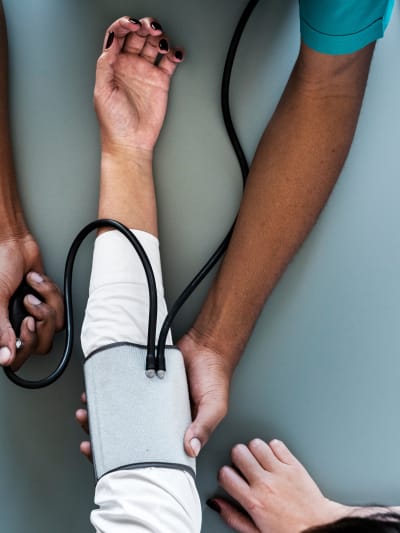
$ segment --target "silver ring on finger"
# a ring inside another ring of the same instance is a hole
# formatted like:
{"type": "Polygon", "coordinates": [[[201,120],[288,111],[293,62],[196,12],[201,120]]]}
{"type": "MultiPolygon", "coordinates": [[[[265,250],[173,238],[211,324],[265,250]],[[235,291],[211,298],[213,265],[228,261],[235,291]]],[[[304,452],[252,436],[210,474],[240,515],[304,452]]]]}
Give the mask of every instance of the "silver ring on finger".
{"type": "Polygon", "coordinates": [[[23,349],[24,345],[23,341],[19,338],[17,338],[16,341],[16,350],[19,351],[23,349]]]}

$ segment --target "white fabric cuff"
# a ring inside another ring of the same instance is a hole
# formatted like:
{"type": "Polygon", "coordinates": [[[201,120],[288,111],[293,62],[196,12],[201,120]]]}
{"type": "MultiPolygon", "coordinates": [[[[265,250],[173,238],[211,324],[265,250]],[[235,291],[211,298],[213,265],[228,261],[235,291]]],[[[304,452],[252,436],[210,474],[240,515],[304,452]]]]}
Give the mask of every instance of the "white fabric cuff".
{"type": "MultiPolygon", "coordinates": [[[[128,240],[117,231],[108,231],[97,237],[94,249],[88,302],[81,334],[81,343],[85,358],[94,351],[105,346],[118,342],[128,342],[143,345],[147,344],[147,339],[149,304],[149,294],[147,280],[143,266],[137,254],[128,240]]],[[[156,281],[158,301],[157,338],[167,311],[164,295],[158,239],[150,234],[139,230],[131,230],[140,241],[151,263],[156,281]]],[[[169,332],[167,343],[172,345],[172,338],[169,332]]]]}

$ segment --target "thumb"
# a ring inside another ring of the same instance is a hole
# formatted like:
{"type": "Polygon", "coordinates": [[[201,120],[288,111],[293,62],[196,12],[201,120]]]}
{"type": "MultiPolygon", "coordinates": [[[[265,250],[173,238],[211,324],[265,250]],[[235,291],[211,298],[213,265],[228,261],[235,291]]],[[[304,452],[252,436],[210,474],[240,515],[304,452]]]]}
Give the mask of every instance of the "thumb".
{"type": "Polygon", "coordinates": [[[15,347],[16,339],[15,333],[13,329],[9,320],[8,307],[8,300],[4,296],[0,300],[0,365],[5,366],[9,366],[13,361],[15,357],[16,349],[15,347]]]}
{"type": "Polygon", "coordinates": [[[184,442],[184,447],[187,454],[192,457],[197,457],[203,447],[209,439],[212,433],[225,416],[227,412],[227,402],[216,399],[214,395],[209,395],[209,397],[204,397],[196,408],[197,413],[194,420],[185,433],[184,442]]]}
{"type": "Polygon", "coordinates": [[[114,65],[123,47],[125,38],[131,33],[139,31],[141,27],[141,22],[125,17],[121,17],[108,27],[104,39],[102,53],[97,63],[95,94],[109,89],[114,80],[114,65]]]}
{"type": "Polygon", "coordinates": [[[240,511],[228,502],[219,498],[215,498],[207,501],[207,505],[213,510],[217,512],[228,526],[239,533],[259,533],[259,530],[249,516],[240,511]]]}
{"type": "Polygon", "coordinates": [[[114,39],[114,35],[111,31],[108,43],[109,49],[104,50],[102,54],[99,58],[97,63],[96,76],[95,90],[94,91],[95,99],[103,93],[109,91],[111,85],[114,79],[114,64],[116,56],[116,45],[113,46],[114,39]]]}

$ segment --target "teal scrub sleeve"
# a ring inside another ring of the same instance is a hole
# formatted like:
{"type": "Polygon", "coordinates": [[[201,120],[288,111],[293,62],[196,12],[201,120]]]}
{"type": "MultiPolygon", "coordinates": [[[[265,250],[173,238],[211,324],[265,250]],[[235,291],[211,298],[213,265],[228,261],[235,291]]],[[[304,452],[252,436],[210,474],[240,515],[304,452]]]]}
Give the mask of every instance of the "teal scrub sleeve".
{"type": "Polygon", "coordinates": [[[335,55],[352,53],[375,41],[383,36],[390,19],[394,4],[394,0],[299,0],[300,16],[300,25],[302,40],[310,47],[318,52],[335,55]]]}

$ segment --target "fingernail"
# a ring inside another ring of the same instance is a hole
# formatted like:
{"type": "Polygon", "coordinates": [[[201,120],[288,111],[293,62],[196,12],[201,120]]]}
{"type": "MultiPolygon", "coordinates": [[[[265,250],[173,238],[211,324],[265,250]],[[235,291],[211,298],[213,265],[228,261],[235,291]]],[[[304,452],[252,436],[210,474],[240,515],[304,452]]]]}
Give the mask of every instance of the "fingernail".
{"type": "Polygon", "coordinates": [[[35,306],[40,305],[42,303],[38,298],[31,294],[30,293],[27,297],[29,303],[35,306]]]}
{"type": "Polygon", "coordinates": [[[201,449],[201,443],[199,439],[198,438],[194,438],[190,441],[190,445],[196,457],[198,456],[201,449]]]}
{"type": "Polygon", "coordinates": [[[36,329],[35,321],[33,317],[28,317],[26,321],[27,326],[28,330],[32,333],[34,333],[36,329]]]}
{"type": "Polygon", "coordinates": [[[206,502],[207,506],[211,508],[213,510],[217,512],[218,514],[221,513],[221,508],[219,504],[213,499],[208,499],[206,502]]]}
{"type": "Polygon", "coordinates": [[[183,59],[183,53],[181,51],[177,50],[175,53],[175,55],[176,59],[181,60],[183,59]]]}
{"type": "Polygon", "coordinates": [[[159,43],[159,46],[160,50],[164,51],[168,51],[169,49],[169,45],[167,40],[165,39],[161,39],[159,43]]]}
{"type": "Polygon", "coordinates": [[[129,21],[133,24],[137,24],[141,25],[141,22],[138,20],[134,18],[131,18],[130,16],[129,21]]]}
{"type": "Polygon", "coordinates": [[[35,272],[30,272],[29,274],[29,278],[33,281],[37,283],[42,283],[44,281],[42,276],[39,274],[35,272]]]}
{"type": "Polygon", "coordinates": [[[151,24],[151,28],[154,30],[162,31],[162,27],[157,21],[153,21],[151,24]]]}
{"type": "Polygon", "coordinates": [[[9,361],[11,356],[11,352],[9,348],[7,347],[4,347],[0,348],[0,364],[3,365],[7,364],[9,361]]]}
{"type": "Polygon", "coordinates": [[[112,45],[114,38],[114,32],[110,32],[108,36],[108,38],[106,44],[105,49],[107,49],[112,45]]]}

